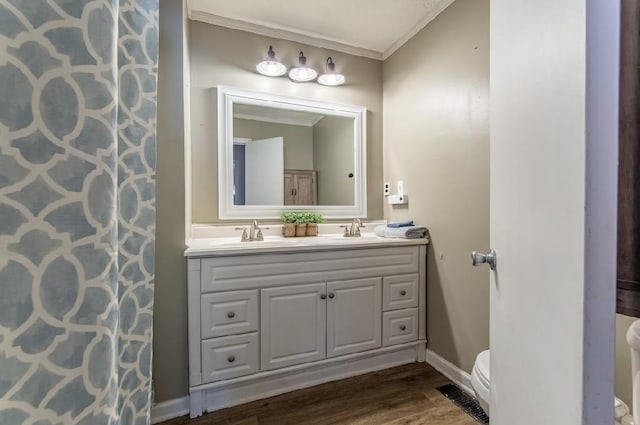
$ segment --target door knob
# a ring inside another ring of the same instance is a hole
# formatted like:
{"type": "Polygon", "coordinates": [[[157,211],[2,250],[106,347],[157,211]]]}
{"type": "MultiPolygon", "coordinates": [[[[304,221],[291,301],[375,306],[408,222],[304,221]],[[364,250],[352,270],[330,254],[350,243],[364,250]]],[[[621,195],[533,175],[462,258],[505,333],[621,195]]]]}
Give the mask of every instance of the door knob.
{"type": "Polygon", "coordinates": [[[492,271],[496,269],[497,259],[495,250],[491,249],[489,254],[482,254],[478,252],[473,251],[471,255],[472,261],[473,266],[477,266],[481,264],[487,263],[492,271]]]}

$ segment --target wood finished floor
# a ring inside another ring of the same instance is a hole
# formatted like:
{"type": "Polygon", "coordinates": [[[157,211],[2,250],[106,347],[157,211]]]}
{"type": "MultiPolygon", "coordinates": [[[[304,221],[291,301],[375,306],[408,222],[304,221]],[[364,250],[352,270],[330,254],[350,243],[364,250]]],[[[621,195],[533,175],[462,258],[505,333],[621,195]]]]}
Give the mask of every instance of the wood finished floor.
{"type": "Polygon", "coordinates": [[[199,418],[192,419],[182,417],[163,422],[161,425],[345,425],[477,425],[476,421],[439,393],[436,388],[450,382],[426,363],[415,363],[304,389],[206,414],[199,418]]]}

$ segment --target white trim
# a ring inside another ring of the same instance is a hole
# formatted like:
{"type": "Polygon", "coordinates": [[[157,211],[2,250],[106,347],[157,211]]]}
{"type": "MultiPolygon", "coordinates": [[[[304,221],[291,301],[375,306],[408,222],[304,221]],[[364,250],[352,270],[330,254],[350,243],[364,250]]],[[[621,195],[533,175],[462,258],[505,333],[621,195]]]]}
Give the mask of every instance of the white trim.
{"type": "Polygon", "coordinates": [[[378,60],[382,60],[383,56],[382,52],[372,50],[334,39],[329,39],[321,35],[310,32],[303,32],[280,26],[251,21],[240,20],[221,16],[202,11],[189,8],[189,18],[193,20],[224,27],[253,33],[273,38],[297,42],[317,47],[329,49],[357,56],[378,60]]]}
{"type": "Polygon", "coordinates": [[[382,60],[385,60],[412,38],[428,24],[436,18],[441,13],[456,0],[442,0],[412,28],[400,38],[393,42],[382,54],[382,60]]]}
{"type": "Polygon", "coordinates": [[[191,140],[191,125],[190,92],[191,88],[190,67],[189,41],[188,20],[188,12],[186,2],[183,2],[183,20],[182,24],[183,40],[183,122],[184,175],[185,187],[184,197],[185,203],[184,207],[185,215],[185,242],[189,241],[191,237],[192,215],[192,173],[191,140]]]}
{"type": "Polygon", "coordinates": [[[188,415],[190,411],[190,400],[189,396],[186,396],[178,398],[158,403],[151,408],[150,419],[150,424],[155,424],[178,417],[188,415]]]}
{"type": "Polygon", "coordinates": [[[439,372],[450,380],[464,391],[475,398],[475,394],[472,388],[470,375],[465,371],[456,366],[431,350],[427,349],[426,356],[426,362],[439,372]]]}
{"type": "Polygon", "coordinates": [[[217,89],[218,121],[218,212],[219,220],[256,219],[278,219],[284,210],[317,211],[330,219],[359,217],[365,219],[367,215],[366,132],[366,107],[341,104],[262,93],[219,85],[217,89]],[[269,206],[233,205],[233,169],[230,165],[233,157],[233,103],[251,104],[267,107],[280,108],[352,118],[354,122],[354,204],[338,206],[311,206],[273,205],[269,206]]]}

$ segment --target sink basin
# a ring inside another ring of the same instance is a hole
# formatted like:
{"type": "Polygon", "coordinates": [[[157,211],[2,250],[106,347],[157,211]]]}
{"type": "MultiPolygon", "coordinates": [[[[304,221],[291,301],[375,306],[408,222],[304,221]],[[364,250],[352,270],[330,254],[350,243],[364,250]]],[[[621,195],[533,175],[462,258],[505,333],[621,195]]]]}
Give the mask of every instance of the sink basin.
{"type": "Polygon", "coordinates": [[[345,237],[342,235],[335,234],[323,235],[319,235],[318,237],[325,240],[342,241],[346,242],[369,241],[374,241],[380,238],[373,233],[362,233],[360,237],[345,237]]]}
{"type": "Polygon", "coordinates": [[[212,247],[213,246],[228,248],[241,248],[283,246],[287,246],[291,245],[295,243],[294,238],[271,237],[267,237],[264,241],[260,241],[240,242],[237,238],[229,239],[220,239],[214,240],[209,243],[212,247]]]}

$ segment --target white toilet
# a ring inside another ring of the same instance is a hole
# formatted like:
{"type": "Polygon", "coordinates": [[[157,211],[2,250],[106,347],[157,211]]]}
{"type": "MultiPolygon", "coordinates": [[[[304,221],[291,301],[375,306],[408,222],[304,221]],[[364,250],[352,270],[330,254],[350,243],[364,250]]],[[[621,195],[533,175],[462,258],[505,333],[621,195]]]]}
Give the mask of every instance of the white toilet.
{"type": "Polygon", "coordinates": [[[471,383],[478,402],[487,415],[490,415],[490,350],[482,351],[477,357],[471,374],[471,383]]]}
{"type": "MultiPolygon", "coordinates": [[[[471,383],[479,404],[486,413],[490,416],[490,350],[482,351],[477,357],[471,375],[471,383]]],[[[640,397],[640,394],[636,394],[636,385],[640,391],[640,320],[634,323],[635,327],[632,325],[627,336],[628,341],[632,348],[634,376],[638,377],[634,379],[634,409],[637,408],[635,399],[640,397]],[[632,339],[636,345],[632,344],[632,339]]],[[[629,414],[629,410],[625,403],[615,397],[615,425],[634,425],[633,419],[629,414]]]]}

